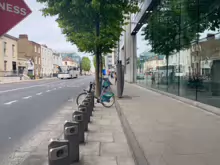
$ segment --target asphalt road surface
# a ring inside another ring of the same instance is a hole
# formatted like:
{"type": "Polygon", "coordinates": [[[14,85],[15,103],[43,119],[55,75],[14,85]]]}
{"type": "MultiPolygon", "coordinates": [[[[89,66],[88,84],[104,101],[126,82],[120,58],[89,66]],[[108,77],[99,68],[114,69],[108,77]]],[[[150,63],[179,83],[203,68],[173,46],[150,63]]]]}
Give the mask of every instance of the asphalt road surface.
{"type": "Polygon", "coordinates": [[[78,94],[83,91],[83,89],[88,87],[90,81],[94,81],[94,77],[90,76],[84,76],[76,79],[66,80],[60,80],[56,79],[52,80],[47,80],[28,82],[9,84],[4,84],[0,85],[0,160],[4,160],[10,152],[14,152],[14,148],[19,145],[19,141],[26,137],[25,136],[48,118],[59,110],[68,100],[73,99],[75,100],[78,94]]]}

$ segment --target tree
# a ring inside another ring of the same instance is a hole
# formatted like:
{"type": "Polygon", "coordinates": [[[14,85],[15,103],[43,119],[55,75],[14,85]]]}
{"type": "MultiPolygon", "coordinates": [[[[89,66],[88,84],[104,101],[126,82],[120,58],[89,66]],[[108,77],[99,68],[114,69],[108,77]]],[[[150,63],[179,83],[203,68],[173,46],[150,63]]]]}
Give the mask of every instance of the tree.
{"type": "MultiPolygon", "coordinates": [[[[76,44],[80,51],[88,52],[94,54],[95,54],[97,66],[96,67],[96,82],[99,82],[99,74],[100,69],[99,64],[101,55],[104,54],[111,53],[112,48],[116,47],[118,41],[121,34],[123,30],[122,26],[126,24],[126,20],[130,13],[134,13],[138,11],[138,0],[99,0],[37,0],[38,2],[45,3],[46,7],[42,10],[45,16],[58,16],[57,21],[62,31],[66,36],[67,40],[74,44],[76,44]]],[[[96,93],[100,96],[100,83],[96,83],[96,93]]]]}
{"type": "MultiPolygon", "coordinates": [[[[102,68],[105,67],[105,58],[106,57],[102,56],[102,68]]],[[[93,56],[93,64],[96,69],[97,64],[96,66],[96,56],[93,56]]]]}
{"type": "Polygon", "coordinates": [[[87,57],[83,57],[81,62],[82,68],[84,71],[90,71],[91,67],[91,62],[89,58],[87,57]]]}

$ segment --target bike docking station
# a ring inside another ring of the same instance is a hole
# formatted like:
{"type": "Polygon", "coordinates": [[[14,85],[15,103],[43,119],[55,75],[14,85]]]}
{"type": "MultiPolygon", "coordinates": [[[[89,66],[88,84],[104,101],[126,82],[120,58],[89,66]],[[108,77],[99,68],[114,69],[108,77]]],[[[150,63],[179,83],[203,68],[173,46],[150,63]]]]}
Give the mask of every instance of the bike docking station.
{"type": "Polygon", "coordinates": [[[93,109],[92,102],[92,98],[91,97],[87,95],[84,101],[90,102],[89,103],[88,107],[89,111],[88,109],[89,115],[91,118],[93,109]]]}
{"type": "Polygon", "coordinates": [[[79,143],[84,143],[85,141],[85,133],[84,135],[85,125],[84,121],[85,119],[83,117],[83,112],[79,111],[74,111],[72,115],[72,120],[78,123],[78,129],[79,139],[79,143]]]}
{"type": "Polygon", "coordinates": [[[88,122],[89,124],[88,114],[87,107],[83,105],[79,105],[78,107],[78,111],[82,112],[83,116],[84,127],[84,131],[88,131],[88,122]]]}
{"type": "Polygon", "coordinates": [[[91,109],[91,107],[90,109],[91,105],[88,99],[86,97],[84,101],[83,99],[82,105],[83,105],[87,108],[87,112],[88,122],[90,122],[90,121],[91,111],[90,113],[91,109]]]}
{"type": "Polygon", "coordinates": [[[81,105],[78,105],[78,109],[72,113],[72,121],[66,121],[64,124],[63,131],[64,135],[64,139],[51,139],[51,140],[48,146],[48,165],[74,165],[74,163],[78,163],[80,160],[80,144],[86,143],[85,142],[85,131],[88,131],[88,125],[90,121],[90,117],[92,116],[92,112],[94,107],[94,92],[89,92],[85,99],[83,101],[81,105]]]}

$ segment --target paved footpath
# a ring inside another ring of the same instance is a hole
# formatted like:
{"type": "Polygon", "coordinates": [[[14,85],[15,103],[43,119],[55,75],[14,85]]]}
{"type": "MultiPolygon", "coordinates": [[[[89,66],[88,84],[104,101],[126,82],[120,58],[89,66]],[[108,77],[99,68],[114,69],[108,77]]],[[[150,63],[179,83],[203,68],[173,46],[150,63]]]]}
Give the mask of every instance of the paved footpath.
{"type": "MultiPolygon", "coordinates": [[[[132,142],[128,141],[131,146],[136,143],[139,145],[131,150],[139,154],[135,157],[137,161],[145,161],[150,165],[220,165],[220,117],[206,111],[181,102],[160,94],[156,93],[133,84],[125,83],[124,97],[118,100],[117,109],[126,120],[131,132],[133,133],[134,137],[132,142]]],[[[113,84],[113,92],[116,88],[113,84]]]]}
{"type": "MultiPolygon", "coordinates": [[[[91,124],[89,124],[89,131],[86,135],[86,143],[80,146],[80,162],[75,164],[76,165],[130,165],[134,165],[134,161],[133,159],[125,136],[117,113],[115,107],[109,108],[110,109],[104,108],[100,105],[96,105],[95,111],[94,111],[91,124]]],[[[73,108],[70,106],[66,106],[63,110],[59,112],[55,115],[51,117],[51,121],[48,121],[39,133],[38,140],[39,141],[38,145],[31,148],[27,146],[28,150],[22,149],[16,154],[14,160],[13,165],[17,164],[28,165],[47,165],[47,148],[50,138],[63,138],[63,127],[64,121],[70,119],[71,113],[73,112],[73,108]],[[25,152],[29,152],[28,157],[24,158],[23,153],[25,152]],[[24,160],[21,164],[18,161],[21,161],[21,159],[24,160]]]]}

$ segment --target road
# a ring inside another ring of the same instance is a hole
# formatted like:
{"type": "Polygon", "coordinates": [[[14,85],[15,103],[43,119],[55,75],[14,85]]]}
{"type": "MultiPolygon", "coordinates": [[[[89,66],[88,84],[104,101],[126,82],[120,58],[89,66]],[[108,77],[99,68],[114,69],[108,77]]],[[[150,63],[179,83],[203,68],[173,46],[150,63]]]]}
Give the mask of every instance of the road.
{"type": "Polygon", "coordinates": [[[58,111],[61,107],[71,99],[75,99],[77,95],[81,92],[83,88],[87,88],[90,81],[95,79],[91,76],[87,76],[83,77],[79,77],[78,79],[66,80],[57,80],[59,79],[38,81],[12,84],[4,84],[0,85],[0,160],[7,159],[6,157],[14,150],[15,146],[17,147],[19,142],[30,132],[52,115],[58,111]]]}

